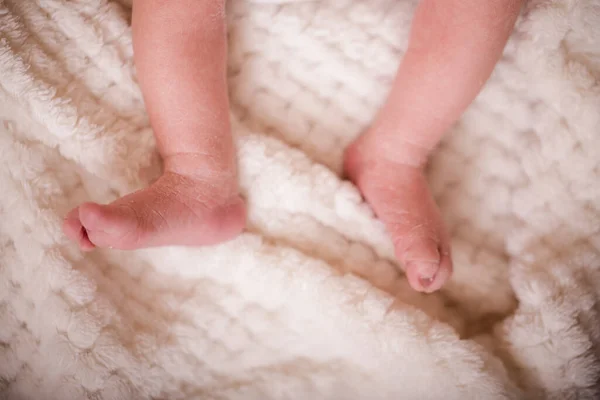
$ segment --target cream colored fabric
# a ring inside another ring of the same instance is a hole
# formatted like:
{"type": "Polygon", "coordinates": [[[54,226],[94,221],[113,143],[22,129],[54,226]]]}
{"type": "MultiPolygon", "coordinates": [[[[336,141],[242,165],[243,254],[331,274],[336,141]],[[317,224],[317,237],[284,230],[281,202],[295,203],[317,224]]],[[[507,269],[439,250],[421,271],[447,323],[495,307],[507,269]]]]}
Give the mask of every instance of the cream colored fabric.
{"type": "Polygon", "coordinates": [[[412,292],[394,264],[391,243],[354,186],[338,178],[343,148],[368,124],[385,96],[406,43],[414,2],[391,0],[326,0],[280,5],[233,1],[229,4],[232,117],[239,146],[241,184],[250,207],[249,232],[227,245],[197,249],[167,248],[133,252],[97,251],[84,256],[60,233],[61,216],[83,200],[106,202],[149,183],[160,171],[133,66],[128,8],[102,0],[0,0],[0,399],[514,399],[591,399],[600,397],[600,257],[599,213],[600,205],[600,2],[596,1],[531,1],[489,84],[438,150],[430,169],[431,184],[453,235],[456,274],[444,292],[426,297],[412,292]]]}

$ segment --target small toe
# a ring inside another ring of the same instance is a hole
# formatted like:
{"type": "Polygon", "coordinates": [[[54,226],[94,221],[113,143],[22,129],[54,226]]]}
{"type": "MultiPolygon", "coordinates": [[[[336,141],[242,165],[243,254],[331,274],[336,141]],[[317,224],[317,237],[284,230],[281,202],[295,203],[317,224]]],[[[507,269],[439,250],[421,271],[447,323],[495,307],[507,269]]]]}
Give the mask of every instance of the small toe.
{"type": "Polygon", "coordinates": [[[86,230],[81,223],[79,217],[79,208],[75,208],[68,213],[64,220],[63,225],[63,231],[67,237],[78,244],[80,248],[84,251],[89,251],[95,248],[94,244],[90,241],[86,230]]]}
{"type": "Polygon", "coordinates": [[[97,247],[92,242],[89,237],[87,231],[82,226],[80,233],[80,240],[79,244],[81,249],[86,252],[94,250],[97,247]]]}
{"type": "Polygon", "coordinates": [[[65,235],[71,240],[76,241],[78,238],[82,226],[79,220],[78,213],[78,208],[75,208],[68,213],[64,219],[62,228],[65,235]]]}
{"type": "Polygon", "coordinates": [[[448,251],[436,250],[435,255],[430,253],[423,254],[421,258],[412,259],[408,260],[403,263],[407,278],[412,288],[418,291],[426,293],[431,293],[440,289],[450,277],[452,270],[452,266],[451,257],[448,251]]]}
{"type": "Polygon", "coordinates": [[[84,203],[79,208],[79,218],[83,226],[90,231],[102,231],[106,232],[111,230],[111,216],[109,212],[107,212],[108,207],[94,203],[84,203]]]}
{"type": "Polygon", "coordinates": [[[428,292],[433,289],[433,284],[439,271],[441,259],[438,242],[435,240],[427,238],[411,238],[411,245],[407,247],[401,245],[406,241],[408,235],[402,235],[397,246],[397,256],[403,266],[410,284],[416,290],[422,292],[428,292]]]}
{"type": "Polygon", "coordinates": [[[106,247],[125,248],[129,247],[130,237],[130,233],[135,231],[137,225],[137,221],[132,210],[128,207],[117,205],[101,205],[94,203],[84,203],[79,208],[79,218],[88,235],[90,242],[99,247],[106,247]]]}

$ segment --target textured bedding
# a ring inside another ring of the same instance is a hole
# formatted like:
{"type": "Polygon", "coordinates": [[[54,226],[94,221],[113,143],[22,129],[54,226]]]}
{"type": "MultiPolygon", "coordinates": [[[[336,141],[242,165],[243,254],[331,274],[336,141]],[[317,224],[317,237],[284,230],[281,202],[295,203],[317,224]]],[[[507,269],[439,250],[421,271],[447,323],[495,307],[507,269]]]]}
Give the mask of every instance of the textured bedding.
{"type": "Polygon", "coordinates": [[[84,255],[63,236],[60,227],[65,212],[83,201],[107,202],[149,184],[161,171],[133,65],[128,4],[101,0],[0,0],[0,399],[70,400],[176,399],[600,399],[600,1],[541,0],[529,2],[489,83],[438,149],[428,169],[431,185],[453,237],[455,273],[447,287],[435,295],[413,293],[395,261],[389,238],[354,186],[340,177],[342,149],[367,126],[384,99],[406,44],[414,0],[229,1],[231,116],[238,146],[241,187],[250,207],[248,231],[232,242],[207,248],[162,248],[130,252],[101,249],[84,255]]]}

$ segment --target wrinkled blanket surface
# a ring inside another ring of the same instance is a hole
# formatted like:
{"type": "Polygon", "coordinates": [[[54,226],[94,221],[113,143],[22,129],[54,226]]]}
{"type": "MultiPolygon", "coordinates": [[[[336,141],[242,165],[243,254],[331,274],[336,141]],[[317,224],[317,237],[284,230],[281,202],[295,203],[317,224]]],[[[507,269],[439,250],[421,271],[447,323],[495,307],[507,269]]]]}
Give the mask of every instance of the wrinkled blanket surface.
{"type": "Polygon", "coordinates": [[[208,248],[163,248],[131,252],[102,250],[84,255],[60,233],[64,213],[86,199],[104,203],[149,184],[161,171],[133,66],[129,5],[105,0],[0,0],[0,399],[70,400],[76,399],[600,399],[600,1],[532,0],[523,12],[502,59],[485,89],[443,142],[428,168],[431,185],[453,236],[455,276],[443,292],[429,296],[413,293],[393,259],[392,246],[382,227],[353,185],[339,178],[343,148],[367,126],[384,99],[406,44],[414,0],[328,0],[274,4],[236,0],[229,2],[230,89],[242,187],[250,208],[248,232],[230,243],[208,248]]]}

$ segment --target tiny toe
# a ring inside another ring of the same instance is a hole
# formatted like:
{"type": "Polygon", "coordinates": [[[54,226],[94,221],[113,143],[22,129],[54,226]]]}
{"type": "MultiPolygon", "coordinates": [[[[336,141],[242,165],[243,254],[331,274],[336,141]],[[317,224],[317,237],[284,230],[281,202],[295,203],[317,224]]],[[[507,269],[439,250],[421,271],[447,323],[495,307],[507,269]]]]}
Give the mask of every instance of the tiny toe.
{"type": "Polygon", "coordinates": [[[130,208],[122,205],[101,205],[94,203],[85,203],[80,206],[79,217],[86,231],[90,242],[99,247],[120,248],[124,248],[129,247],[131,240],[130,234],[135,231],[137,224],[136,216],[130,208]]]}
{"type": "Polygon", "coordinates": [[[95,248],[94,244],[88,239],[87,233],[85,229],[82,225],[79,219],[79,209],[75,208],[68,213],[64,220],[63,225],[63,231],[67,237],[78,244],[83,251],[89,251],[95,248]]]}
{"type": "Polygon", "coordinates": [[[449,253],[443,253],[440,260],[437,262],[419,261],[411,261],[405,264],[406,275],[409,283],[415,290],[426,293],[431,293],[440,289],[450,277],[452,270],[452,265],[449,253]]]}
{"type": "Polygon", "coordinates": [[[80,231],[82,226],[79,220],[78,213],[78,208],[74,208],[76,209],[71,210],[64,219],[62,228],[65,235],[70,239],[75,241],[78,239],[80,231]]]}
{"type": "Polygon", "coordinates": [[[412,262],[405,265],[405,268],[408,281],[412,288],[418,291],[428,293],[439,289],[438,284],[439,284],[437,276],[439,271],[439,265],[430,263],[418,262],[412,262]]]}
{"type": "Polygon", "coordinates": [[[113,204],[109,205],[101,205],[94,203],[85,203],[80,206],[79,217],[84,227],[89,231],[100,231],[107,234],[118,236],[126,233],[135,227],[137,219],[132,210],[128,207],[113,204]]]}
{"type": "Polygon", "coordinates": [[[410,285],[417,291],[428,293],[438,290],[443,284],[447,278],[445,273],[441,274],[444,259],[439,244],[436,240],[425,238],[413,240],[413,244],[406,249],[399,248],[397,256],[402,262],[410,285]]]}
{"type": "Polygon", "coordinates": [[[96,246],[93,244],[89,238],[87,231],[82,227],[80,231],[80,237],[79,244],[81,249],[86,252],[95,249],[96,246]]]}
{"type": "Polygon", "coordinates": [[[110,223],[108,220],[106,210],[105,212],[106,207],[95,203],[83,203],[79,208],[79,218],[82,224],[87,230],[92,231],[100,230],[103,231],[110,227],[110,223]]]}

